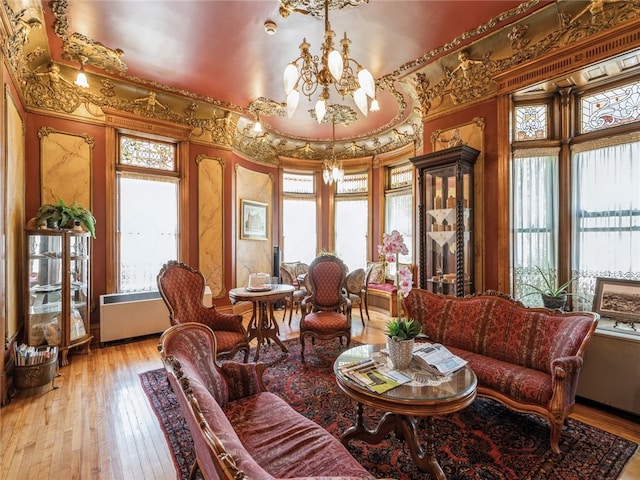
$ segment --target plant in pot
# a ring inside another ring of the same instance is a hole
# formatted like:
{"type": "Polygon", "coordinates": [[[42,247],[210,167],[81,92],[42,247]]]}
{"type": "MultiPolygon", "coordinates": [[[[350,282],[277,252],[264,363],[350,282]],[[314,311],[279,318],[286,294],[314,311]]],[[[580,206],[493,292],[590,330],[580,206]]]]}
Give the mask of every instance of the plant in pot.
{"type": "Polygon", "coordinates": [[[86,229],[95,239],[95,227],[96,219],[88,209],[76,202],[68,205],[61,199],[58,199],[57,203],[53,204],[43,204],[39,209],[36,216],[36,224],[39,226],[45,226],[48,228],[64,228],[76,226],[86,229]]]}
{"type": "Polygon", "coordinates": [[[552,309],[564,309],[569,295],[575,295],[566,291],[576,278],[572,278],[561,284],[557,284],[554,271],[550,266],[543,269],[537,265],[535,267],[542,280],[540,284],[525,284],[531,291],[520,298],[524,298],[531,295],[538,294],[541,296],[544,307],[552,309]]]}
{"type": "Polygon", "coordinates": [[[422,333],[422,328],[420,323],[411,319],[396,318],[387,322],[385,334],[387,335],[387,349],[394,368],[399,370],[408,368],[412,358],[414,345],[416,338],[426,338],[426,334],[422,333]]]}

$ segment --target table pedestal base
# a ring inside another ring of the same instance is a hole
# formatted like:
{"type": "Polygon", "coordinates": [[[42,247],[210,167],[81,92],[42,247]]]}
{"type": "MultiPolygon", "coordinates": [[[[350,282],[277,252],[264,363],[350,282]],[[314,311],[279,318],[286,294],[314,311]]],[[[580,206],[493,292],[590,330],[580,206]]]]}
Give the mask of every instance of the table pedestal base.
{"type": "Polygon", "coordinates": [[[426,442],[424,450],[419,443],[418,427],[419,417],[397,414],[389,412],[384,415],[374,430],[367,429],[364,424],[362,403],[358,403],[357,423],[345,431],[340,441],[346,446],[352,438],[358,439],[370,444],[380,443],[392,430],[398,439],[406,441],[411,455],[417,466],[431,474],[436,480],[446,480],[444,473],[437,461],[435,453],[435,427],[433,417],[429,416],[425,417],[426,423],[426,442]]]}
{"type": "Polygon", "coordinates": [[[273,301],[257,301],[254,305],[251,319],[249,323],[247,343],[256,337],[257,343],[254,358],[254,362],[258,361],[260,353],[260,349],[264,343],[268,343],[272,340],[286,353],[288,350],[278,336],[279,330],[274,314],[273,301]]]}

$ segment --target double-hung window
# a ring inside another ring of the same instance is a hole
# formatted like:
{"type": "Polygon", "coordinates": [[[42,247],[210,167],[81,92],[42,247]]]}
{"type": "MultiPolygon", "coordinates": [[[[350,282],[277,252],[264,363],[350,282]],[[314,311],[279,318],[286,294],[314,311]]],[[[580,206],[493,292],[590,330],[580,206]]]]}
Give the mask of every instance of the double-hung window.
{"type": "Polygon", "coordinates": [[[118,150],[116,166],[116,178],[117,288],[118,292],[132,292],[157,290],[157,275],[164,263],[178,258],[179,222],[179,176],[177,172],[177,144],[122,134],[118,138],[118,150]]]}
{"type": "Polygon", "coordinates": [[[367,172],[345,174],[343,180],[337,183],[336,188],[334,224],[335,232],[335,251],[351,271],[360,268],[365,269],[367,264],[367,255],[369,228],[369,176],[367,172]]]}
{"type": "Polygon", "coordinates": [[[284,262],[292,262],[299,261],[309,264],[317,255],[317,217],[316,178],[315,174],[307,174],[283,172],[283,213],[282,217],[283,233],[282,258],[284,262]]]}
{"type": "MultiPolygon", "coordinates": [[[[414,166],[410,163],[394,166],[386,169],[387,176],[386,180],[385,199],[385,214],[384,218],[385,228],[384,232],[389,233],[396,230],[402,234],[405,243],[409,251],[408,255],[399,255],[399,263],[404,264],[413,264],[413,187],[414,166]]],[[[389,264],[387,273],[391,276],[395,276],[397,265],[394,263],[389,264]]]]}
{"type": "Polygon", "coordinates": [[[539,297],[531,294],[529,285],[541,282],[534,267],[549,268],[562,280],[573,279],[574,309],[590,310],[597,277],[604,277],[640,280],[640,126],[637,111],[637,100],[640,96],[640,81],[588,91],[576,92],[565,101],[516,104],[512,112],[513,136],[511,167],[511,224],[512,292],[530,306],[542,305],[539,297]],[[573,135],[555,139],[548,132],[557,131],[571,132],[570,128],[553,129],[551,118],[571,118],[571,112],[575,113],[571,123],[577,126],[573,135]],[[562,242],[563,232],[568,241],[562,242]]]}

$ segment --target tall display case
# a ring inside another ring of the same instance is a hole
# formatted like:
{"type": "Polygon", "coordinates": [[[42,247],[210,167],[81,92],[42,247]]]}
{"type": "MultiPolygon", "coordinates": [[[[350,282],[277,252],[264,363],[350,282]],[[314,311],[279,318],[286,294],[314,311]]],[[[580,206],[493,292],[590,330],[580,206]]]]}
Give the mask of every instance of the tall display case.
{"type": "Polygon", "coordinates": [[[480,152],[465,145],[461,145],[410,159],[417,169],[418,188],[419,268],[418,276],[420,287],[439,293],[460,296],[474,293],[473,184],[473,172],[474,164],[480,152]]]}
{"type": "Polygon", "coordinates": [[[88,352],[92,337],[90,333],[90,272],[91,238],[89,233],[69,230],[26,230],[26,240],[25,333],[27,343],[32,346],[47,345],[59,345],[60,365],[68,365],[67,355],[70,348],[85,346],[88,352]]]}

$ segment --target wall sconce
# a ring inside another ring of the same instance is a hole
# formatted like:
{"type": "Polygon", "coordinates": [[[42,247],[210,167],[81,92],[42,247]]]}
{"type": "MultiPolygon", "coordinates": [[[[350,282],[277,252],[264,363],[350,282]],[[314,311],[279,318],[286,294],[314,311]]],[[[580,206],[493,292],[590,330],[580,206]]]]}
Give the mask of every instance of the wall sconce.
{"type": "Polygon", "coordinates": [[[84,66],[87,61],[87,57],[80,57],[80,69],[78,73],[75,81],[74,84],[83,88],[88,88],[89,86],[86,74],[84,70],[84,66]]]}

